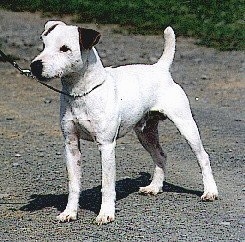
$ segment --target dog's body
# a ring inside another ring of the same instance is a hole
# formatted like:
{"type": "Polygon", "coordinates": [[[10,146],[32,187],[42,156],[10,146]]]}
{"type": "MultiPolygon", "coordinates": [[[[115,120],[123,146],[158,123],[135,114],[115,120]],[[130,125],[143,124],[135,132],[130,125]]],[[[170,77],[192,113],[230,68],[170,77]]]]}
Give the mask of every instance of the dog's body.
{"type": "Polygon", "coordinates": [[[41,80],[49,79],[57,76],[61,77],[64,92],[69,93],[70,97],[61,94],[61,125],[65,140],[65,149],[69,182],[69,194],[67,208],[57,217],[61,221],[67,221],[76,219],[77,215],[80,187],[80,160],[81,156],[79,144],[79,139],[83,139],[97,142],[101,154],[102,164],[102,200],[101,209],[96,221],[100,224],[109,222],[114,220],[116,195],[115,190],[115,151],[116,139],[126,134],[129,130],[134,129],[141,143],[150,154],[154,161],[156,166],[152,182],[146,187],[139,188],[141,192],[154,195],[161,191],[164,179],[166,156],[159,144],[158,133],[158,121],[167,118],[173,121],[181,133],[187,140],[196,155],[202,171],[204,190],[201,200],[213,200],[217,198],[218,192],[211,170],[209,158],[202,145],[197,127],[191,113],[188,100],[183,90],[172,79],[169,70],[174,56],[175,46],[175,38],[173,30],[169,27],[164,31],[165,43],[165,48],[162,56],[157,63],[150,65],[130,65],[113,68],[104,68],[96,51],[93,46],[98,42],[100,36],[98,32],[67,25],[58,21],[51,21],[46,24],[42,37],[45,45],[44,51],[32,61],[31,67],[33,74],[41,80]]]}

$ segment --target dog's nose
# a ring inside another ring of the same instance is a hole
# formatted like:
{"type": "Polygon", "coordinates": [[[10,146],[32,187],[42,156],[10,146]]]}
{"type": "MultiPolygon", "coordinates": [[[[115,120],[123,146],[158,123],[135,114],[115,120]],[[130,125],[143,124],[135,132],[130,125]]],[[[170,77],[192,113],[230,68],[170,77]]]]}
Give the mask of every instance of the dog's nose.
{"type": "Polygon", "coordinates": [[[41,60],[37,60],[37,61],[32,62],[30,66],[31,67],[31,71],[34,76],[38,78],[41,78],[42,76],[43,65],[41,60]]]}

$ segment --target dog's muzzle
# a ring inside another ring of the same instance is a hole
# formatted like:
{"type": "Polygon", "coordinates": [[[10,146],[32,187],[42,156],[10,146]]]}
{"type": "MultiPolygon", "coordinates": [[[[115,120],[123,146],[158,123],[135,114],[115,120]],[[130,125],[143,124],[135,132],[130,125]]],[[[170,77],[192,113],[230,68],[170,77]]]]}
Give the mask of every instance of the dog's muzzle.
{"type": "Polygon", "coordinates": [[[43,65],[41,60],[38,60],[33,62],[32,61],[31,66],[30,64],[32,74],[38,79],[43,79],[42,74],[43,69],[43,65]]]}

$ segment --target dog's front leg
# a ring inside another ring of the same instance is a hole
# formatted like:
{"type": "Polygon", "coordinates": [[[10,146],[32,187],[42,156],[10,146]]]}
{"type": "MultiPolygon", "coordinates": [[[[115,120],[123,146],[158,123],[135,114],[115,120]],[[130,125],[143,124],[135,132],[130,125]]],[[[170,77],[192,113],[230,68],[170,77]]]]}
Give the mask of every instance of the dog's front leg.
{"type": "MultiPolygon", "coordinates": [[[[59,221],[64,222],[68,222],[72,220],[76,220],[77,218],[77,214],[79,202],[80,190],[80,172],[81,160],[80,162],[81,156],[80,149],[79,138],[75,131],[75,128],[70,127],[68,134],[64,134],[65,138],[65,153],[67,165],[68,178],[69,182],[69,191],[68,202],[65,210],[57,217],[59,221]]],[[[68,126],[73,126],[73,124],[72,124],[68,126]]]]}
{"type": "Polygon", "coordinates": [[[115,142],[104,144],[99,144],[99,149],[101,153],[102,167],[102,201],[101,208],[99,214],[96,219],[97,224],[103,224],[108,223],[115,220],[115,199],[116,201],[115,182],[116,171],[115,162],[115,143],[117,142],[113,141],[115,142]]]}

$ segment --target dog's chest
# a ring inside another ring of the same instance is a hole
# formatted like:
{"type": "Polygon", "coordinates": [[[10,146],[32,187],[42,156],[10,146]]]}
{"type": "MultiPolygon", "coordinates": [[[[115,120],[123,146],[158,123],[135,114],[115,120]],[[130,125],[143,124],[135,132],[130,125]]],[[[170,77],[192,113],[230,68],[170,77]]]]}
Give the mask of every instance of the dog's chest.
{"type": "Polygon", "coordinates": [[[95,133],[95,131],[93,127],[93,119],[88,109],[85,104],[86,103],[80,102],[73,102],[71,106],[71,113],[72,119],[76,127],[76,130],[79,131],[80,137],[81,138],[87,140],[94,140],[91,138],[95,136],[94,131],[95,133]]]}

